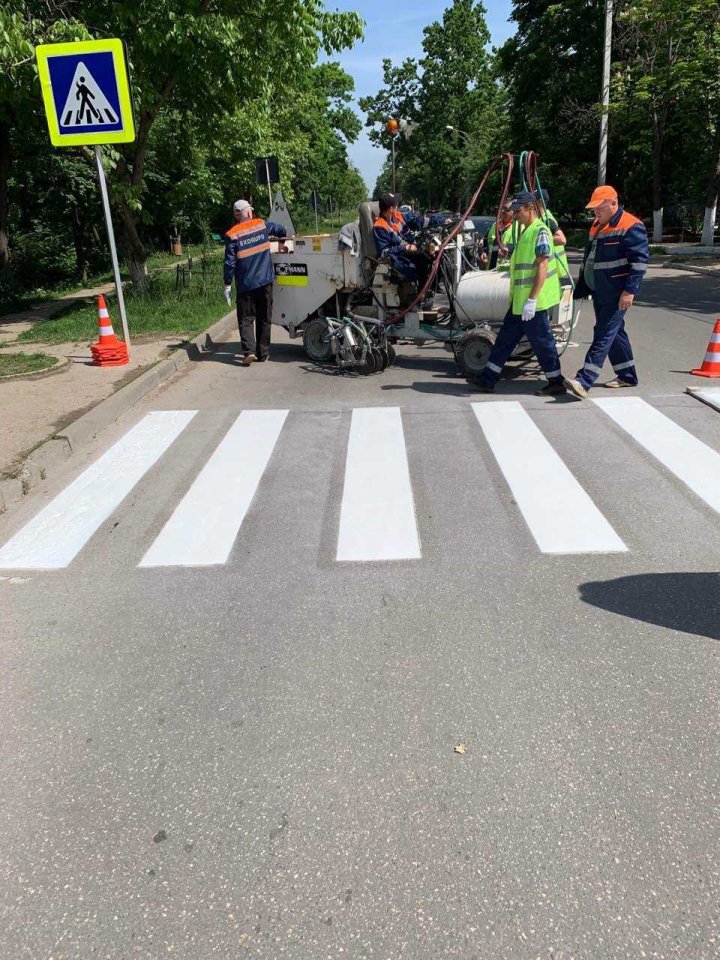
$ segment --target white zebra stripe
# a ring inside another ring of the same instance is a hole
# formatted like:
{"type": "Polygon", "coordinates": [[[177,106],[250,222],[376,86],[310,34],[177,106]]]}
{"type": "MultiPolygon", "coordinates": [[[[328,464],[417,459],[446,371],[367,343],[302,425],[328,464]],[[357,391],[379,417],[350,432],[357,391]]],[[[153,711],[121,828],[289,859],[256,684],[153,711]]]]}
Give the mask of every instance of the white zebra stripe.
{"type": "Polygon", "coordinates": [[[491,449],[531,532],[542,552],[558,554],[597,552],[623,552],[628,549],[521,405],[517,401],[472,403],[473,410],[491,449]]]}
{"type": "Polygon", "coordinates": [[[59,569],[67,566],[102,524],[120,504],[144,475],[162,455],[196,415],[196,410],[154,412],[147,415],[99,459],[66,488],[0,550],[0,569],[59,569]]]}
{"type": "Polygon", "coordinates": [[[353,412],[347,454],[337,551],[337,561],[368,561],[418,559],[421,554],[401,416],[399,407],[356,408],[353,412]]]}
{"type": "Polygon", "coordinates": [[[720,512],[720,455],[642,399],[638,398],[593,399],[595,404],[672,473],[717,512],[720,512]]]}
{"type": "Polygon", "coordinates": [[[227,559],[276,444],[287,415],[288,410],[253,410],[242,412],[219,445],[140,563],[139,567],[170,566],[204,566],[224,563],[227,559]]]}

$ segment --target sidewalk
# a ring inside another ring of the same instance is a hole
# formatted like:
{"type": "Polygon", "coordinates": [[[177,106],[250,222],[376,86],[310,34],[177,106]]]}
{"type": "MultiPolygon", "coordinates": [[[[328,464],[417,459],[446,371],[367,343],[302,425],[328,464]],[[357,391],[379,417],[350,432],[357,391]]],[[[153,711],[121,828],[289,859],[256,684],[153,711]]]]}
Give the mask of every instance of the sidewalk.
{"type": "Polygon", "coordinates": [[[663,267],[704,275],[714,276],[720,278],[720,260],[714,263],[704,262],[676,262],[668,261],[663,264],[663,267]]]}
{"type": "Polygon", "coordinates": [[[3,413],[3,429],[0,433],[0,476],[16,474],[28,452],[155,363],[171,353],[182,341],[176,335],[157,340],[132,342],[130,364],[118,367],[92,367],[89,346],[96,336],[84,343],[66,343],[62,344],[28,343],[13,345],[13,352],[33,353],[40,352],[54,356],[69,358],[70,362],[55,373],[0,382],[0,407],[3,413]]]}
{"type": "MultiPolygon", "coordinates": [[[[18,336],[38,323],[56,316],[76,304],[90,301],[97,296],[115,292],[115,284],[111,281],[94,286],[80,289],[29,309],[0,317],[0,343],[7,352],[31,354],[38,353],[68,359],[56,371],[14,379],[0,380],[0,402],[3,412],[3,429],[0,433],[0,478],[17,475],[28,453],[151,367],[188,343],[179,333],[158,334],[141,338],[131,336],[130,363],[120,367],[97,367],[91,364],[90,344],[97,339],[97,326],[90,329],[87,336],[73,342],[54,343],[39,341],[15,342],[18,336]]],[[[152,273],[175,270],[177,262],[153,268],[152,273]]],[[[115,331],[119,333],[120,317],[113,316],[115,331]]]]}

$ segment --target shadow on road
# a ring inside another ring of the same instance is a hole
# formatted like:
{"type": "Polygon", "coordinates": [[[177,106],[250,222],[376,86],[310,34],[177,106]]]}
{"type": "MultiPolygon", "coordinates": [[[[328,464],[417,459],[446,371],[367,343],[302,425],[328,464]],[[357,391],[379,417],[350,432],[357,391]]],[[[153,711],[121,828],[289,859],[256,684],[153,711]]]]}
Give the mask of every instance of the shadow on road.
{"type": "Polygon", "coordinates": [[[579,585],[580,598],[587,604],[636,620],[720,641],[720,573],[657,573],[621,577],[613,580],[589,582],[579,585]]]}
{"type": "MultiPolygon", "coordinates": [[[[237,365],[242,358],[242,350],[239,340],[223,343],[211,343],[211,348],[206,350],[188,349],[189,345],[185,342],[176,345],[187,350],[191,360],[195,362],[214,362],[237,365]]],[[[302,344],[286,344],[280,343],[271,345],[271,358],[273,362],[308,362],[302,344]]]]}
{"type": "Polygon", "coordinates": [[[719,278],[686,273],[679,277],[670,275],[665,276],[654,273],[643,286],[637,302],[639,306],[649,305],[689,315],[699,315],[695,318],[707,323],[715,322],[705,315],[717,315],[718,311],[719,278]]]}

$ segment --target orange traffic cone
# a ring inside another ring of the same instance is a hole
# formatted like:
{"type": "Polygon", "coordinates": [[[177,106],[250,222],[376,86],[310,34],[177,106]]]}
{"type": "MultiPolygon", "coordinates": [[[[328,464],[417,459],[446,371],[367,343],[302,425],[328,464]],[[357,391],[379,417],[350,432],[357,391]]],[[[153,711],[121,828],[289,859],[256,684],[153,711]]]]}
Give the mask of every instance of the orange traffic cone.
{"type": "Polygon", "coordinates": [[[94,365],[105,366],[123,365],[129,363],[129,357],[126,344],[117,338],[114,332],[104,298],[101,294],[98,298],[98,313],[99,339],[97,343],[91,345],[91,350],[94,365]]]}
{"type": "Polygon", "coordinates": [[[701,376],[711,378],[720,378],[720,319],[717,319],[708,346],[704,359],[700,368],[691,370],[691,375],[701,376]]]}

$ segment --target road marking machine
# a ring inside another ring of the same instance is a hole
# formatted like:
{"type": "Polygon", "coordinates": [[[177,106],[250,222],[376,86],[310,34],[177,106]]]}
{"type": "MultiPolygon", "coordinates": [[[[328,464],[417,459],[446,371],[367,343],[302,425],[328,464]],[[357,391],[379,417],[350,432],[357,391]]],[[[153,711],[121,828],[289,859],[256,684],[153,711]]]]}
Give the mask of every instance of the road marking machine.
{"type": "MultiPolygon", "coordinates": [[[[365,375],[382,371],[395,360],[394,343],[401,339],[419,345],[431,341],[443,343],[452,351],[460,374],[475,377],[485,366],[510,300],[510,269],[487,270],[480,259],[483,240],[469,217],[489,177],[498,170],[504,179],[497,215],[497,236],[501,236],[499,217],[511,187],[516,164],[513,154],[504,154],[492,162],[465,212],[448,220],[444,225],[420,231],[414,241],[433,263],[422,290],[395,271],[389,260],[378,258],[372,226],[379,206],[371,201],[360,204],[358,220],[343,227],[339,234],[300,236],[274,243],[272,256],[276,281],[272,322],[283,326],[293,338],[302,336],[306,355],[317,364],[330,364],[365,375]]],[[[571,279],[568,274],[562,279],[563,298],[551,314],[551,325],[561,353],[567,346],[579,318],[571,279]]],[[[539,190],[535,154],[523,153],[517,163],[519,178],[525,189],[539,190]]],[[[526,340],[518,348],[516,355],[530,350],[526,340]]]]}

